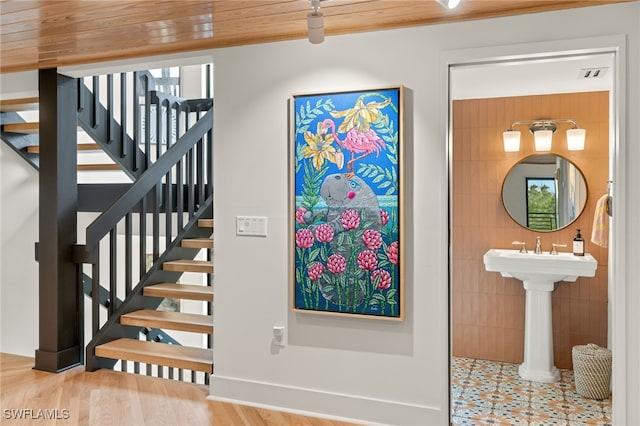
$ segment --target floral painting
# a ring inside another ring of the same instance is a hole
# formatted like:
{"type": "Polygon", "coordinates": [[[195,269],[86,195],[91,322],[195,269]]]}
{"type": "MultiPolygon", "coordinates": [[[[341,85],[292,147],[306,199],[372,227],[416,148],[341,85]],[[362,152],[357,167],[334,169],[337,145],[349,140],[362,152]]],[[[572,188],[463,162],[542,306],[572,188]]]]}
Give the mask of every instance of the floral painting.
{"type": "Polygon", "coordinates": [[[291,101],[292,179],[292,295],[294,310],[350,315],[360,315],[399,320],[404,318],[402,267],[402,218],[400,209],[402,192],[402,117],[403,87],[384,89],[294,96],[291,101]]]}

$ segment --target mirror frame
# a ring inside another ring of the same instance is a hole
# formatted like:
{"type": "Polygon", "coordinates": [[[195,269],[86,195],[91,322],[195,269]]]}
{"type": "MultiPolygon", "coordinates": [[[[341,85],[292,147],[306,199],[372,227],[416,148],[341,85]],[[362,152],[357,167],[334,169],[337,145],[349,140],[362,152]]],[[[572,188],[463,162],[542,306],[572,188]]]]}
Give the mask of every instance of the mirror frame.
{"type": "Polygon", "coordinates": [[[534,153],[521,158],[511,166],[503,178],[502,181],[500,196],[503,208],[511,220],[523,228],[533,232],[540,232],[549,233],[561,230],[568,227],[579,219],[584,212],[587,206],[589,198],[589,189],[586,177],[583,171],[572,161],[565,156],[552,152],[547,152],[545,153],[534,153]],[[529,158],[540,156],[552,156],[552,155],[563,159],[575,167],[582,177],[584,183],[586,194],[583,206],[580,209],[575,218],[563,226],[550,230],[543,230],[533,229],[526,226],[517,221],[512,215],[505,203],[504,191],[506,182],[508,177],[515,168],[529,158]]]}

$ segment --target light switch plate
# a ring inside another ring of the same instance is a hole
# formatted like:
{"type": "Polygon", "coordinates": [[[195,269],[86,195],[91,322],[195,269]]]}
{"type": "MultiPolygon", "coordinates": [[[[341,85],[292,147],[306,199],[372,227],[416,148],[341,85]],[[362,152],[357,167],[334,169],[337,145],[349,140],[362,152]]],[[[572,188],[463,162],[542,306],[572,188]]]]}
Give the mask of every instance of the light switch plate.
{"type": "Polygon", "coordinates": [[[267,237],[267,217],[263,216],[236,216],[236,235],[241,236],[258,236],[267,237]]]}

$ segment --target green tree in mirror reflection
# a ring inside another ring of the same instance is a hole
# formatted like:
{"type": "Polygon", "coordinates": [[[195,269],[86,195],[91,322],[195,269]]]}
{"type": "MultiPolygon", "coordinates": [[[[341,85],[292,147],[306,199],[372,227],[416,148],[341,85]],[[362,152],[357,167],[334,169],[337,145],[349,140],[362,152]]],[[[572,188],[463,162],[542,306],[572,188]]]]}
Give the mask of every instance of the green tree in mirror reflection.
{"type": "Polygon", "coordinates": [[[557,225],[556,210],[556,198],[555,183],[554,179],[538,178],[527,178],[527,227],[536,230],[551,230],[556,229],[557,225]]]}

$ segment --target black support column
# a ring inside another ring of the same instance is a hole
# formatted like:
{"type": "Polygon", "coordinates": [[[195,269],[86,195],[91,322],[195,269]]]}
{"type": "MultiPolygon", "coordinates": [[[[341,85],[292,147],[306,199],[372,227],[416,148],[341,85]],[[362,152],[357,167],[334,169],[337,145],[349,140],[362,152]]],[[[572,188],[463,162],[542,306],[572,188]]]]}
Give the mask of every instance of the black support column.
{"type": "Polygon", "coordinates": [[[56,373],[81,363],[80,313],[81,309],[77,279],[79,266],[73,262],[73,247],[76,242],[77,226],[77,120],[76,116],[77,90],[77,80],[58,74],[56,68],[39,71],[40,121],[39,141],[40,147],[39,199],[39,345],[35,355],[35,369],[56,373]]]}

